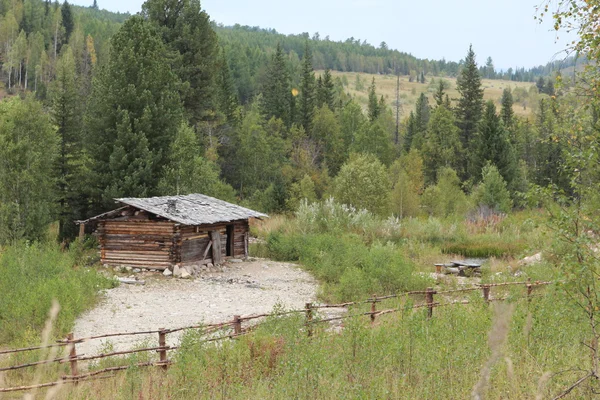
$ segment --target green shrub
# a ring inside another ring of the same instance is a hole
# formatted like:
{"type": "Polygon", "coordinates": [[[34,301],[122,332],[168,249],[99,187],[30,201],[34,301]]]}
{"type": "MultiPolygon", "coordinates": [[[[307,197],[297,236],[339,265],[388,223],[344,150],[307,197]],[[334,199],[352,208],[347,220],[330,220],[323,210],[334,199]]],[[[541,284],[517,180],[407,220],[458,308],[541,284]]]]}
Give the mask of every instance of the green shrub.
{"type": "Polygon", "coordinates": [[[413,265],[407,261],[400,250],[392,243],[383,244],[376,242],[370,246],[364,243],[360,236],[349,234],[330,234],[285,235],[279,232],[274,232],[269,235],[267,242],[270,257],[275,260],[298,261],[319,279],[326,284],[327,292],[322,296],[330,300],[352,300],[367,297],[374,293],[385,294],[425,287],[426,283],[425,279],[413,276],[413,265]]]}

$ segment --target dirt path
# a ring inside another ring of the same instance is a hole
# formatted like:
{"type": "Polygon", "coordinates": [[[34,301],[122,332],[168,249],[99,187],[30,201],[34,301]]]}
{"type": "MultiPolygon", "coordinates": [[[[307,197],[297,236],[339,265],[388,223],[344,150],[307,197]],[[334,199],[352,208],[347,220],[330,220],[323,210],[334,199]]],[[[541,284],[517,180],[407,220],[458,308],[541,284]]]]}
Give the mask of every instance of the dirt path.
{"type": "MultiPolygon", "coordinates": [[[[141,273],[136,275],[147,283],[143,286],[122,284],[118,288],[107,290],[105,297],[97,307],[83,315],[77,320],[74,332],[76,338],[108,333],[153,330],[160,328],[175,328],[203,322],[208,323],[221,322],[231,320],[233,315],[243,315],[270,312],[277,303],[287,308],[302,308],[306,302],[315,301],[317,283],[311,275],[292,264],[263,260],[256,261],[228,264],[222,273],[207,273],[193,280],[186,280],[164,277],[157,273],[141,273]]],[[[114,350],[125,350],[145,339],[152,339],[151,345],[156,345],[157,334],[149,336],[129,336],[109,338],[114,350]]],[[[102,340],[96,340],[77,345],[77,352],[89,355],[99,352],[104,346],[102,340]]],[[[170,345],[176,344],[179,338],[178,334],[169,334],[167,338],[170,345]]]]}

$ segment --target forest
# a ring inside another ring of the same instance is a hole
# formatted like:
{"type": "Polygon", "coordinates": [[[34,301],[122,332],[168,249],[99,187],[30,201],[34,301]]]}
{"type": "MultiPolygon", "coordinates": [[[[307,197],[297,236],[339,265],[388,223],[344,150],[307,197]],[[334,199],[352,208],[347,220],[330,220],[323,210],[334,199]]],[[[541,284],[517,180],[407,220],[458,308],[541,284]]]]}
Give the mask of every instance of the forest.
{"type": "Polygon", "coordinates": [[[528,92],[508,89],[494,102],[483,102],[482,78],[524,79],[494,69],[491,59],[479,68],[472,48],[460,63],[432,62],[356,40],[342,43],[304,34],[286,36],[258,28],[217,26],[197,1],[183,1],[175,7],[158,0],[145,2],[140,15],[117,14],[98,9],[97,2],[89,7],[29,0],[1,3],[0,56],[5,99],[0,105],[4,116],[0,126],[3,162],[0,177],[0,242],[40,238],[49,223],[59,220],[60,240],[71,240],[76,230],[73,222],[112,208],[113,198],[201,192],[273,213],[294,211],[302,200],[315,201],[333,196],[341,202],[388,216],[447,215],[483,207],[504,212],[527,206],[526,194],[530,184],[555,184],[566,191],[568,182],[560,172],[564,144],[555,139],[570,105],[561,94],[569,92],[570,78],[554,89],[562,70],[549,67],[521,71],[531,80],[539,76],[528,92]],[[405,74],[418,83],[435,85],[435,92],[421,95],[407,117],[398,114],[401,99],[378,96],[375,82],[353,82],[368,93],[368,105],[361,105],[348,93],[349,79],[332,77],[331,70],[405,74]],[[534,116],[516,117],[515,97],[527,96],[535,91],[534,116]],[[447,82],[434,76],[456,76],[457,98],[447,96],[447,82]],[[362,173],[373,177],[357,191],[353,185],[362,173]]]}

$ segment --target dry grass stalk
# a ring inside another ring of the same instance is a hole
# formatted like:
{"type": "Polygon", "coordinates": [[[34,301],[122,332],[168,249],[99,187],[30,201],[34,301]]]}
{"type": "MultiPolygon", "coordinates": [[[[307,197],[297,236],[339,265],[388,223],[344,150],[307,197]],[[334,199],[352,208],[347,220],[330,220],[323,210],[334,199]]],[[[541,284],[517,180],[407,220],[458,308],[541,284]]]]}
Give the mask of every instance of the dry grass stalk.
{"type": "MultiPolygon", "coordinates": [[[[41,346],[46,346],[50,343],[51,333],[52,335],[53,325],[60,310],[60,306],[56,300],[53,300],[41,337],[41,346]]],[[[44,366],[42,365],[38,365],[35,372],[31,385],[36,385],[40,383],[42,377],[44,366]]],[[[57,347],[50,347],[45,360],[55,359],[59,348],[57,347]]],[[[30,393],[26,393],[23,397],[24,400],[32,400],[36,398],[37,389],[33,389],[30,393]]],[[[46,399],[50,399],[53,397],[49,397],[51,390],[46,394],[46,399]]],[[[53,388],[57,391],[60,386],[53,388]]]]}
{"type": "Polygon", "coordinates": [[[535,400],[543,400],[544,398],[544,391],[546,386],[552,375],[550,372],[545,372],[540,378],[538,382],[537,390],[535,398],[535,400]]]}
{"type": "Polygon", "coordinates": [[[479,400],[483,399],[489,382],[493,365],[499,360],[502,355],[504,346],[508,337],[510,321],[514,310],[514,305],[500,304],[495,304],[495,315],[492,328],[488,336],[488,341],[492,354],[483,367],[481,371],[480,378],[474,387],[472,393],[473,400],[479,400]]]}

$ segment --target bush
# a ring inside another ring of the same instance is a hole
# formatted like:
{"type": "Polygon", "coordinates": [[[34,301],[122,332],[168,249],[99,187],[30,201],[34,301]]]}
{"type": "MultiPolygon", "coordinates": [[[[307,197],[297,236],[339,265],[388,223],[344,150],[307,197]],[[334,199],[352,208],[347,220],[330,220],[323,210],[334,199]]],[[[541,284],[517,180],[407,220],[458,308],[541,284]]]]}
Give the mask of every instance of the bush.
{"type": "Polygon", "coordinates": [[[53,300],[57,299],[61,308],[54,327],[56,335],[63,335],[71,329],[76,317],[94,304],[99,290],[110,286],[112,282],[91,269],[86,269],[75,266],[75,254],[71,252],[63,252],[54,244],[38,244],[30,245],[22,243],[7,248],[0,256],[0,306],[0,343],[11,343],[22,337],[36,338],[44,325],[53,300]]]}
{"type": "Polygon", "coordinates": [[[404,257],[399,249],[393,243],[383,244],[377,242],[371,246],[366,245],[360,236],[348,234],[327,234],[287,235],[278,232],[274,232],[269,235],[267,242],[270,257],[277,260],[298,261],[324,283],[326,293],[322,293],[324,298],[332,301],[337,300],[344,301],[365,298],[375,293],[385,294],[425,287],[426,280],[412,275],[414,268],[404,257]]]}

